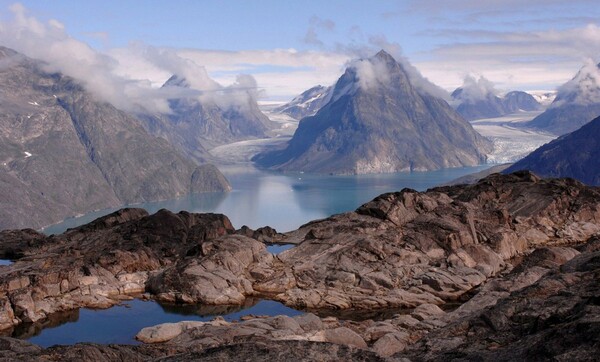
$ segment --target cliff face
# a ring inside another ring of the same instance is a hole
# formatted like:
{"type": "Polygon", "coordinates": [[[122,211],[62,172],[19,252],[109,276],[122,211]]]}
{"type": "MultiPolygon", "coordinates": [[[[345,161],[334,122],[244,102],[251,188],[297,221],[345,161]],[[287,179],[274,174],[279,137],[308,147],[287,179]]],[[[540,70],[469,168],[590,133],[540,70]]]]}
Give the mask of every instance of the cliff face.
{"type": "MultiPolygon", "coordinates": [[[[50,74],[43,71],[40,63],[3,47],[1,57],[8,66],[0,68],[0,92],[1,96],[0,137],[0,228],[17,227],[41,227],[61,220],[66,217],[94,210],[130,203],[172,198],[189,193],[192,189],[192,175],[197,165],[184,157],[164,140],[149,135],[138,120],[106,103],[98,102],[72,79],[58,74],[50,74]]],[[[223,183],[213,191],[229,189],[228,183],[223,183]]]]}
{"type": "Polygon", "coordinates": [[[600,185],[600,116],[574,132],[563,136],[549,143],[542,146],[523,159],[513,165],[504,172],[508,173],[526,169],[546,177],[571,177],[589,185],[600,185]]]}
{"type": "Polygon", "coordinates": [[[479,134],[443,100],[418,90],[413,86],[406,71],[388,54],[382,51],[372,58],[360,61],[348,69],[335,85],[330,101],[313,116],[303,119],[286,149],[259,155],[254,160],[260,165],[278,170],[347,174],[376,173],[414,170],[418,171],[480,164],[484,163],[491,144],[479,134]]]}

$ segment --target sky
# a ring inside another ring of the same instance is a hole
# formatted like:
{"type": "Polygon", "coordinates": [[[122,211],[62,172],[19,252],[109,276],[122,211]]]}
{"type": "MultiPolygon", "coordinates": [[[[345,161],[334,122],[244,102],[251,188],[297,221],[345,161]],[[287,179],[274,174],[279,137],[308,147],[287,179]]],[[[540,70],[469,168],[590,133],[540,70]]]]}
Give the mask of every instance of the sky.
{"type": "MultiPolygon", "coordinates": [[[[600,8],[595,0],[518,0],[426,0],[382,1],[334,0],[322,1],[240,0],[104,1],[46,0],[16,2],[0,0],[0,43],[32,57],[47,61],[53,69],[83,80],[89,88],[110,99],[136,98],[146,101],[149,93],[142,90],[158,87],[174,73],[193,79],[195,89],[208,92],[220,87],[256,87],[256,97],[262,100],[287,100],[312,86],[333,84],[353,59],[370,56],[382,49],[410,63],[428,80],[448,91],[460,86],[467,80],[484,78],[497,90],[553,90],[573,77],[584,64],[600,61],[600,8]]],[[[157,101],[157,110],[164,106],[157,101]]]]}

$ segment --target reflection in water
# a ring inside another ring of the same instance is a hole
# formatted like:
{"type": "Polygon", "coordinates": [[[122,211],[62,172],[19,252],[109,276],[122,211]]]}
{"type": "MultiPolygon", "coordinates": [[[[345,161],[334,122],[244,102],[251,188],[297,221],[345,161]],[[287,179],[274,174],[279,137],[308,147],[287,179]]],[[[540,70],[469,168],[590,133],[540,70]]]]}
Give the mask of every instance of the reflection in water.
{"type": "Polygon", "coordinates": [[[13,337],[24,339],[44,347],[60,344],[73,344],[81,342],[132,344],[138,344],[134,337],[143,328],[169,322],[177,322],[185,320],[208,321],[219,315],[228,321],[238,320],[242,317],[248,315],[287,315],[292,316],[304,313],[290,308],[274,301],[250,299],[242,306],[204,306],[162,305],[154,301],[146,301],[134,299],[108,309],[98,310],[84,308],[70,312],[54,314],[44,322],[19,326],[12,333],[13,337]]]}
{"type": "Polygon", "coordinates": [[[0,259],[0,266],[5,266],[10,265],[14,262],[12,260],[6,259],[0,259]]]}
{"type": "MultiPolygon", "coordinates": [[[[223,213],[229,217],[236,228],[246,225],[254,229],[268,225],[282,232],[293,230],[309,221],[352,210],[382,193],[396,191],[407,187],[421,191],[465,175],[487,169],[489,165],[474,167],[449,169],[427,172],[407,172],[401,173],[351,176],[339,176],[293,173],[278,173],[260,170],[242,164],[242,166],[221,166],[222,171],[230,181],[234,190],[228,193],[217,193],[195,194],[177,199],[136,205],[131,206],[146,208],[150,213],[165,208],[175,212],[183,210],[194,212],[212,212],[223,213]]],[[[75,227],[108,213],[114,210],[105,210],[87,215],[81,218],[72,219],[45,229],[46,233],[61,233],[68,227],[75,227]]]]}

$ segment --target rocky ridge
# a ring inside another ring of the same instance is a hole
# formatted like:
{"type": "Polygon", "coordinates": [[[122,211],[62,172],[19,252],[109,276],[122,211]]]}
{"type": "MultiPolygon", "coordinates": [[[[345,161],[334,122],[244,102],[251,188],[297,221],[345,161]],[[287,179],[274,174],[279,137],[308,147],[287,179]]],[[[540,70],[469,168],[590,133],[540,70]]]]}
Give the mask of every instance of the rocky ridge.
{"type": "Polygon", "coordinates": [[[161,325],[142,330],[137,338],[147,343],[141,346],[101,346],[89,344],[44,349],[8,338],[0,340],[0,355],[17,359],[84,355],[106,360],[167,358],[171,360],[189,360],[193,358],[251,358],[252,353],[276,360],[287,358],[334,360],[342,357],[366,360],[406,360],[480,358],[591,357],[599,344],[597,334],[581,334],[597,325],[596,303],[600,222],[600,191],[570,179],[543,180],[526,171],[509,175],[493,174],[473,185],[440,187],[421,193],[410,190],[382,195],[352,212],[309,223],[290,233],[280,234],[269,228],[235,230],[225,215],[174,213],[162,210],[152,216],[139,209],[125,209],[60,235],[47,237],[31,230],[5,231],[0,234],[0,255],[17,259],[14,264],[0,268],[0,325],[5,329],[26,321],[41,320],[56,311],[85,306],[104,307],[141,292],[155,299],[185,303],[239,304],[248,296],[279,300],[293,307],[322,311],[348,309],[355,314],[394,307],[406,308],[381,320],[354,321],[306,314],[296,317],[250,317],[234,323],[219,320],[161,325]],[[276,256],[266,252],[264,241],[292,242],[299,245],[276,256]],[[541,341],[564,338],[563,327],[574,343],[551,347],[541,341]]]}

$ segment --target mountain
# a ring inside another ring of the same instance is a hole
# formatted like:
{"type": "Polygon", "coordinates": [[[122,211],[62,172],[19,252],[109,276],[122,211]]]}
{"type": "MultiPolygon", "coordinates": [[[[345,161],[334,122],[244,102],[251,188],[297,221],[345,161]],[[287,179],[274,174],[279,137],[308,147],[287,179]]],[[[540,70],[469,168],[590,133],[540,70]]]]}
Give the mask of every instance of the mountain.
{"type": "Polygon", "coordinates": [[[456,108],[457,112],[462,115],[465,119],[470,120],[499,117],[519,111],[533,111],[538,110],[542,107],[533,96],[525,92],[519,91],[512,91],[508,93],[503,97],[500,97],[491,92],[482,95],[477,97],[467,96],[463,87],[456,89],[450,96],[459,104],[456,108]]]}
{"type": "Polygon", "coordinates": [[[293,118],[299,120],[305,117],[314,115],[322,106],[329,102],[331,98],[333,87],[326,87],[319,85],[305,91],[294,98],[289,102],[274,109],[274,112],[286,114],[293,118]]]}
{"type": "MultiPolygon", "coordinates": [[[[185,95],[178,98],[169,99],[169,104],[172,112],[168,114],[147,114],[139,116],[145,123],[148,130],[151,134],[165,138],[185,154],[200,162],[210,158],[205,149],[237,141],[255,138],[265,138],[271,122],[259,109],[255,98],[243,90],[238,91],[234,102],[219,93],[200,95],[191,91],[189,83],[183,78],[174,75],[165,82],[162,90],[178,92],[185,95]],[[186,89],[190,91],[186,96],[186,89]]],[[[226,89],[221,89],[221,94],[229,91],[226,89]]]]}
{"type": "Polygon", "coordinates": [[[530,121],[520,124],[521,126],[560,135],[566,134],[576,130],[596,117],[600,116],[600,64],[587,63],[570,81],[559,87],[556,97],[546,111],[530,121]]]}
{"type": "Polygon", "coordinates": [[[502,99],[503,106],[506,113],[507,114],[513,113],[519,111],[536,111],[541,109],[541,106],[534,96],[526,92],[520,91],[511,91],[505,95],[502,99]]]}
{"type": "Polygon", "coordinates": [[[549,143],[542,146],[523,159],[519,161],[505,171],[507,173],[525,169],[530,170],[542,176],[549,177],[571,177],[589,185],[595,185],[600,186],[600,116],[576,131],[561,137],[549,143]]]}
{"type": "Polygon", "coordinates": [[[229,190],[229,183],[219,177],[220,182],[212,183],[222,174],[211,172],[210,166],[199,166],[185,158],[166,141],[149,135],[137,119],[107,103],[99,102],[72,78],[56,73],[46,73],[44,63],[28,58],[9,49],[0,47],[0,140],[0,229],[11,227],[30,227],[37,228],[57,222],[69,216],[124,204],[178,197],[197,190],[209,191],[201,185],[206,182],[211,185],[210,191],[229,190]]]}
{"type": "Polygon", "coordinates": [[[386,52],[381,51],[371,58],[357,61],[344,72],[335,85],[330,101],[313,116],[304,118],[286,148],[257,155],[254,159],[261,166],[283,171],[305,171],[323,173],[352,174],[431,170],[435,169],[479,164],[485,162],[486,154],[491,148],[490,142],[481,136],[443,100],[435,97],[413,85],[405,68],[386,52]]]}

